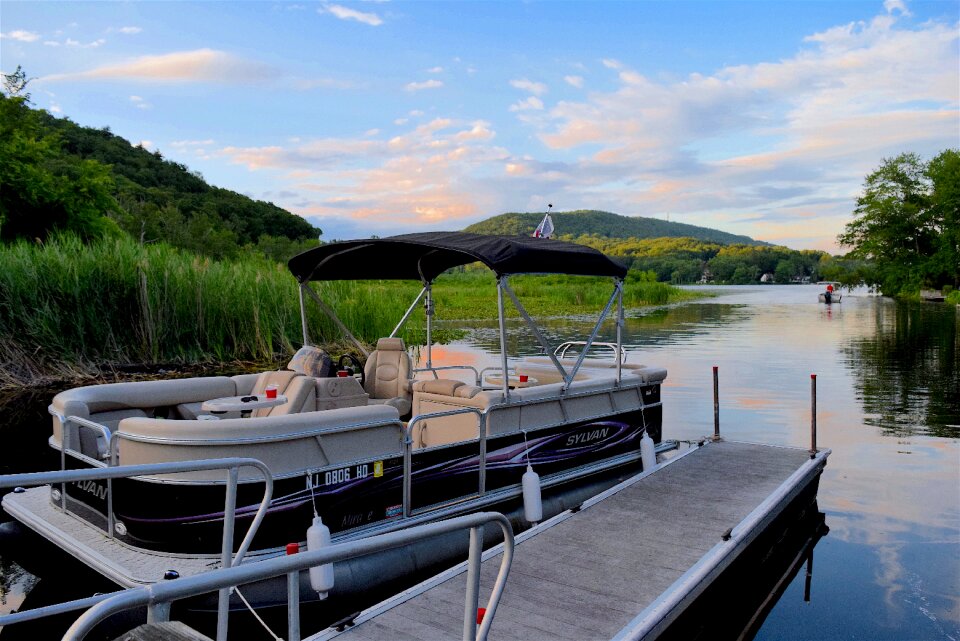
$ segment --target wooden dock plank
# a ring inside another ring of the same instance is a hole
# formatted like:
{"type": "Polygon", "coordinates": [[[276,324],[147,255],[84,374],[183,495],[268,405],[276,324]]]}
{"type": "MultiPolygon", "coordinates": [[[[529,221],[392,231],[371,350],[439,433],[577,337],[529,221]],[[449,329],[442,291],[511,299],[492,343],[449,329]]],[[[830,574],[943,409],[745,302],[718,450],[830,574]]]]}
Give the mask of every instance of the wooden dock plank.
{"type": "MultiPolygon", "coordinates": [[[[520,543],[489,638],[501,641],[536,639],[608,639],[668,588],[718,542],[724,532],[741,521],[810,457],[804,450],[723,442],[709,444],[600,502],[520,543]]],[[[390,638],[447,639],[461,634],[466,577],[463,573],[341,634],[348,638],[390,638]],[[377,635],[367,632],[374,623],[377,635]]],[[[481,569],[481,605],[492,588],[500,562],[499,555],[485,561],[481,569]]]]}

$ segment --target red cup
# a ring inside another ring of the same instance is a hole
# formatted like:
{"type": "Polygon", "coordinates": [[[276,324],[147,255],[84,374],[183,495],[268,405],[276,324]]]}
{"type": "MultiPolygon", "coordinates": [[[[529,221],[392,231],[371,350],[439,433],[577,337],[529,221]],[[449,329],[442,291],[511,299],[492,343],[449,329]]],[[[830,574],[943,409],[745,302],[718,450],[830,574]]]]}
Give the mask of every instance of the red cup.
{"type": "Polygon", "coordinates": [[[286,554],[291,555],[299,553],[299,543],[288,543],[286,546],[286,554]]]}
{"type": "Polygon", "coordinates": [[[522,382],[528,382],[529,378],[529,376],[527,375],[519,375],[519,381],[522,382]]]}
{"type": "Polygon", "coordinates": [[[265,387],[265,394],[267,399],[273,399],[277,398],[277,386],[273,385],[265,387]]]}
{"type": "Polygon", "coordinates": [[[337,372],[337,376],[340,377],[346,377],[349,375],[347,371],[341,370],[337,372]]]}

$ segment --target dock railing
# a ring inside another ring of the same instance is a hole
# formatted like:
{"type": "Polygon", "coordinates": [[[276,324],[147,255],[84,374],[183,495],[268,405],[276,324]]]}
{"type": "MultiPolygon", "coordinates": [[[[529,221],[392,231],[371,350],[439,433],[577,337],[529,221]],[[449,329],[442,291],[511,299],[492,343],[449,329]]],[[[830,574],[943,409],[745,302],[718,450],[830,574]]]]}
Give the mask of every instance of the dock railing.
{"type": "MultiPolygon", "coordinates": [[[[61,504],[65,508],[66,494],[65,487],[67,483],[103,480],[108,480],[107,497],[110,529],[114,528],[111,479],[148,475],[217,470],[226,470],[228,478],[224,511],[224,523],[221,556],[221,564],[225,569],[241,562],[247,552],[272,500],[273,488],[273,479],[269,469],[264,463],[256,459],[235,457],[231,458],[132,465],[16,474],[0,476],[0,488],[20,488],[32,486],[61,484],[61,504]],[[244,467],[253,467],[261,473],[264,479],[264,494],[258,509],[236,554],[233,553],[234,531],[239,470],[244,467]]],[[[0,617],[0,626],[87,607],[99,596],[0,617]]],[[[225,621],[229,606],[229,590],[221,590],[218,608],[219,615],[225,621]]]]}
{"type": "MultiPolygon", "coordinates": [[[[288,578],[288,641],[300,641],[299,618],[299,572],[313,567],[403,546],[431,537],[466,529],[470,530],[470,551],[465,599],[463,641],[482,641],[486,639],[502,595],[513,558],[514,540],[511,524],[504,515],[494,512],[482,512],[334,545],[320,549],[212,571],[198,575],[126,590],[109,597],[93,606],[68,629],[62,641],[81,641],[99,623],[111,615],[134,608],[147,606],[149,623],[169,620],[171,602],[218,590],[229,590],[237,586],[286,574],[288,578]],[[501,528],[504,537],[503,552],[500,568],[479,627],[477,621],[483,525],[494,522],[501,528]]],[[[218,618],[218,639],[221,624],[218,618]]]]}

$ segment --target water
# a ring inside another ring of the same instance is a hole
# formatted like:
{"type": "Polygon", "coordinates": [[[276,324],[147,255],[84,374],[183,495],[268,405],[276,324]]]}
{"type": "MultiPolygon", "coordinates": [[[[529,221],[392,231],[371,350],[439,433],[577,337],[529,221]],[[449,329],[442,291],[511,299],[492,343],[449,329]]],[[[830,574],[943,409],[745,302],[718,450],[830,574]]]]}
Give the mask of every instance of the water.
{"type": "MultiPolygon", "coordinates": [[[[810,374],[817,374],[819,445],[833,450],[820,484],[819,503],[831,532],[816,546],[811,601],[803,601],[804,575],[799,573],[769,614],[755,638],[765,640],[855,639],[894,640],[960,640],[960,339],[958,308],[935,304],[905,304],[865,294],[844,294],[842,303],[831,307],[816,303],[817,286],[705,288],[719,296],[704,301],[628,314],[625,340],[630,350],[629,361],[664,366],[670,371],[663,390],[665,438],[694,439],[713,433],[712,366],[720,367],[720,431],[728,439],[808,447],[810,423],[810,374]]],[[[467,339],[433,349],[434,364],[468,363],[480,367],[498,365],[498,336],[493,324],[474,324],[467,339]]],[[[35,579],[0,559],[0,612],[16,607],[35,579]]],[[[34,464],[46,440],[49,420],[33,424],[28,447],[21,438],[12,458],[0,462],[6,472],[34,464]]],[[[584,319],[555,319],[544,323],[551,341],[582,339],[589,326],[584,319]]],[[[535,339],[518,324],[509,333],[513,353],[537,353],[535,339]]],[[[0,426],[8,440],[26,427],[0,426]]],[[[49,394],[33,410],[41,417],[49,394]]],[[[610,327],[598,340],[614,340],[610,327]]]]}

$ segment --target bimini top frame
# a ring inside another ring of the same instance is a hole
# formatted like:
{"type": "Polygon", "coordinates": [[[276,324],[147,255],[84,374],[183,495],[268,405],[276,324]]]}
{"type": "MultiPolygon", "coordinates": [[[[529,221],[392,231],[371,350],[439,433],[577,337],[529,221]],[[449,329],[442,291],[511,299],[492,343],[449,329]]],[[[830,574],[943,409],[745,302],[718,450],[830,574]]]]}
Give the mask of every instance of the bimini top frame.
{"type": "Polygon", "coordinates": [[[366,350],[308,284],[315,280],[369,280],[374,279],[419,280],[425,285],[390,336],[399,331],[420,300],[424,298],[427,320],[427,369],[432,369],[431,353],[433,304],[431,290],[434,279],[449,268],[480,261],[496,273],[498,288],[498,309],[504,394],[509,397],[507,370],[506,335],[503,299],[507,295],[564,378],[564,390],[570,385],[613,305],[617,302],[617,381],[621,376],[620,359],[623,318],[622,283],[628,269],[598,251],[584,246],[556,240],[518,236],[492,236],[455,232],[430,232],[375,239],[355,240],[326,244],[295,256],[287,264],[299,283],[304,344],[309,344],[303,295],[309,295],[365,355],[366,350]],[[545,338],[508,285],[510,274],[551,273],[613,277],[614,290],[573,368],[569,373],[556,357],[545,338]]]}

